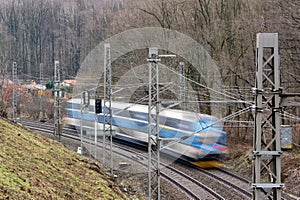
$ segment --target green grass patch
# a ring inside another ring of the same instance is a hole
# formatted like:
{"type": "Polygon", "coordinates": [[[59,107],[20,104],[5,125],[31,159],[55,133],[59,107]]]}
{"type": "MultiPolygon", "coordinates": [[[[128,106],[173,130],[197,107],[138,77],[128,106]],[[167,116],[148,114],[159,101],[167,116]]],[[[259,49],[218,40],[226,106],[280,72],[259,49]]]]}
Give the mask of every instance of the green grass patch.
{"type": "Polygon", "coordinates": [[[65,200],[72,199],[130,199],[125,195],[121,191],[118,187],[109,187],[113,184],[105,174],[99,172],[97,163],[91,161],[66,148],[61,144],[55,141],[23,128],[20,126],[0,119],[0,199],[4,199],[9,197],[9,199],[61,199],[65,200]]]}

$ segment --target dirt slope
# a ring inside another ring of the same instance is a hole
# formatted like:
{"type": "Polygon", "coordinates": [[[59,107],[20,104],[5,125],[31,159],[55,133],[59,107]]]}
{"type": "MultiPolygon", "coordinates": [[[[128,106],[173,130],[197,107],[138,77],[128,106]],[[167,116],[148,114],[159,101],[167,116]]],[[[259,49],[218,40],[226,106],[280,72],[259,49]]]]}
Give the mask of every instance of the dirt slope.
{"type": "MultiPolygon", "coordinates": [[[[282,189],[286,194],[291,196],[296,199],[300,199],[300,147],[294,146],[292,151],[283,151],[282,158],[282,181],[286,186],[282,189]]],[[[247,177],[250,181],[252,178],[252,163],[249,159],[249,153],[252,147],[246,144],[230,143],[229,146],[230,152],[228,160],[224,161],[229,169],[237,172],[247,177]]]]}
{"type": "Polygon", "coordinates": [[[62,199],[66,200],[71,199],[89,199],[93,200],[98,199],[130,199],[121,193],[119,188],[106,176],[101,173],[97,165],[78,155],[74,152],[65,148],[57,142],[22,128],[21,126],[17,126],[1,119],[0,120],[0,199],[41,199],[45,200],[50,199],[62,199]]]}

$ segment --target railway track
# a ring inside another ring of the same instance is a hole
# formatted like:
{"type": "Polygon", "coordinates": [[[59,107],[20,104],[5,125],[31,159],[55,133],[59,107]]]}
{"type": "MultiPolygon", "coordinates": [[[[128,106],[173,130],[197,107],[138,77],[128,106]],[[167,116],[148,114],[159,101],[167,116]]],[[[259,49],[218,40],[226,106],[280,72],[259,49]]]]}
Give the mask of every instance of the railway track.
{"type": "Polygon", "coordinates": [[[218,192],[226,196],[226,199],[250,199],[252,198],[252,194],[250,190],[249,189],[249,184],[250,184],[249,180],[243,178],[225,169],[219,168],[206,169],[202,169],[188,163],[179,163],[181,164],[177,164],[177,168],[186,173],[188,173],[196,179],[201,179],[203,183],[210,187],[211,188],[213,188],[213,190],[218,192]]]}
{"type": "MultiPolygon", "coordinates": [[[[164,164],[163,158],[161,164],[161,176],[170,184],[174,187],[178,188],[178,190],[185,194],[187,199],[251,199],[252,194],[249,190],[249,181],[231,172],[224,169],[208,169],[210,170],[201,169],[190,164],[175,163],[174,165],[164,164]]],[[[147,168],[148,162],[147,153],[140,150],[138,154],[136,148],[130,148],[122,144],[114,144],[113,149],[114,154],[118,154],[118,155],[139,165],[145,169],[147,168]]],[[[54,124],[43,123],[43,124],[26,121],[19,122],[29,128],[40,132],[53,133],[54,124]]],[[[68,138],[74,140],[80,141],[80,137],[78,136],[78,132],[72,129],[64,128],[62,132],[62,137],[68,138]]],[[[84,137],[84,142],[86,146],[94,144],[94,142],[84,137]]],[[[102,149],[102,144],[101,142],[97,144],[98,148],[102,149]]],[[[141,168],[135,164],[131,164],[138,168],[141,168]]],[[[136,146],[136,144],[132,146],[136,146]]]]}
{"type": "MultiPolygon", "coordinates": [[[[161,172],[161,176],[184,193],[186,194],[189,199],[193,199],[197,200],[204,199],[226,199],[219,194],[195,179],[173,167],[166,165],[168,164],[161,163],[162,168],[161,172]]],[[[114,145],[113,152],[133,161],[138,163],[146,169],[147,169],[148,161],[147,154],[143,153],[138,153],[128,149],[128,146],[120,145],[114,145]]],[[[33,122],[25,121],[20,122],[27,127],[33,130],[40,132],[53,133],[53,125],[44,123],[45,124],[37,124],[33,122]]],[[[62,137],[65,137],[79,141],[80,141],[80,137],[76,136],[77,132],[71,129],[63,129],[62,137]]],[[[90,143],[86,137],[83,142],[90,144],[90,143]]],[[[102,148],[102,144],[100,143],[96,145],[100,148],[102,148]]]]}
{"type": "Polygon", "coordinates": [[[206,185],[190,176],[177,169],[173,167],[168,166],[164,166],[162,170],[162,175],[171,182],[181,186],[184,187],[185,192],[193,199],[226,199],[222,195],[212,189],[206,185]],[[201,190],[198,189],[201,188],[201,190]]]}

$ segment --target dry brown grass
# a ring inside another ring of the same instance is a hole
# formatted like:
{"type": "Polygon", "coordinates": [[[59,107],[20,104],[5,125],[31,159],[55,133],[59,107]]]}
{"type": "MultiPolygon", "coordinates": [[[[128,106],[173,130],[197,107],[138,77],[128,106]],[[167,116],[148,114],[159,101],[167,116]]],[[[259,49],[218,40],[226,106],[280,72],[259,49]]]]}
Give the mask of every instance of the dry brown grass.
{"type": "MultiPolygon", "coordinates": [[[[300,196],[300,147],[294,146],[292,150],[288,151],[283,151],[282,158],[282,181],[285,185],[283,191],[299,198],[300,196]]],[[[249,158],[251,155],[252,146],[248,143],[238,143],[237,140],[231,138],[229,141],[229,148],[230,150],[229,155],[226,160],[223,160],[228,168],[238,173],[251,180],[252,176],[252,162],[249,158]]]]}

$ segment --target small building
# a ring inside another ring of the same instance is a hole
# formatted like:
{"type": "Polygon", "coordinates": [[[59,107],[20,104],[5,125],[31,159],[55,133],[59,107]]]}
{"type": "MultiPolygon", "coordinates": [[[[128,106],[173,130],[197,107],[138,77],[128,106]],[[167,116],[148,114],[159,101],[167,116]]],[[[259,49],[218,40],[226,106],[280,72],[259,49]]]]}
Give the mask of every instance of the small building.
{"type": "Polygon", "coordinates": [[[65,86],[68,87],[76,84],[76,80],[64,80],[61,84],[61,86],[65,86]]]}

